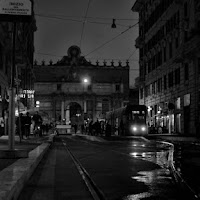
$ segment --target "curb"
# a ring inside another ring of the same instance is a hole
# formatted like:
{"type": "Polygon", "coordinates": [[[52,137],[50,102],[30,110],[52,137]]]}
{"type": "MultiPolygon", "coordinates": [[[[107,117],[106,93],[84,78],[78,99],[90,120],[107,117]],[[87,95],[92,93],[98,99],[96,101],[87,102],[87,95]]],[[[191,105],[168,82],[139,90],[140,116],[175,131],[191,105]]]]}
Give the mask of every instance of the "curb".
{"type": "Polygon", "coordinates": [[[48,142],[44,143],[37,147],[29,153],[29,157],[24,159],[20,159],[8,167],[4,169],[0,172],[0,200],[17,200],[18,197],[23,188],[27,181],[33,173],[45,154],[48,150],[50,146],[53,141],[54,135],[50,136],[48,142]]]}
{"type": "Polygon", "coordinates": [[[169,167],[170,171],[174,178],[176,183],[179,184],[179,185],[182,189],[187,191],[187,192],[191,197],[191,198],[195,200],[200,199],[200,197],[189,185],[182,177],[178,170],[176,170],[174,165],[172,162],[171,165],[169,167]]]}

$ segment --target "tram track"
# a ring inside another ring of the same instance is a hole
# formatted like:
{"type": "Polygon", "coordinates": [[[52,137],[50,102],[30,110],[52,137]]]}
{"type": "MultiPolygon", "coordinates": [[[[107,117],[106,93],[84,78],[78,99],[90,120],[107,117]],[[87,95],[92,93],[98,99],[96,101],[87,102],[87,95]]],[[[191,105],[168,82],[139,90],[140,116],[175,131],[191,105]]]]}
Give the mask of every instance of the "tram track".
{"type": "Polygon", "coordinates": [[[87,171],[82,165],[80,162],[74,155],[70,149],[67,145],[65,141],[62,139],[61,141],[64,146],[65,149],[70,156],[76,167],[81,177],[88,189],[91,195],[94,200],[106,200],[106,198],[104,194],[96,184],[91,177],[87,171]]]}

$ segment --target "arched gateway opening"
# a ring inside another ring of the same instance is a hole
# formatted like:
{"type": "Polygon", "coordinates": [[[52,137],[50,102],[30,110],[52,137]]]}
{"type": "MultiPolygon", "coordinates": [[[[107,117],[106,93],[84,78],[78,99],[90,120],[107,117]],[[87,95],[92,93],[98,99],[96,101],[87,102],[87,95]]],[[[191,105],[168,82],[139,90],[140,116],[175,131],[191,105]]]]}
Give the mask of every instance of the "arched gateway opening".
{"type": "Polygon", "coordinates": [[[71,103],[67,105],[66,112],[66,121],[69,121],[73,127],[73,125],[77,125],[77,127],[79,127],[84,123],[83,112],[82,107],[76,102],[71,102],[71,103]]]}

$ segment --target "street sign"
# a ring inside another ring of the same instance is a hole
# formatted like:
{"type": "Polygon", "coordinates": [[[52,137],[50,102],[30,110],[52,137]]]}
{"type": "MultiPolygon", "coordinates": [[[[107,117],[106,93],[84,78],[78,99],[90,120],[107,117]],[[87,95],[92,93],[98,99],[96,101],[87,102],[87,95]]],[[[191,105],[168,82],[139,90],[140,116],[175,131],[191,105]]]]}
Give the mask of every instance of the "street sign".
{"type": "Polygon", "coordinates": [[[29,20],[32,14],[32,2],[29,0],[0,0],[0,21],[23,21],[28,19],[29,20]]]}

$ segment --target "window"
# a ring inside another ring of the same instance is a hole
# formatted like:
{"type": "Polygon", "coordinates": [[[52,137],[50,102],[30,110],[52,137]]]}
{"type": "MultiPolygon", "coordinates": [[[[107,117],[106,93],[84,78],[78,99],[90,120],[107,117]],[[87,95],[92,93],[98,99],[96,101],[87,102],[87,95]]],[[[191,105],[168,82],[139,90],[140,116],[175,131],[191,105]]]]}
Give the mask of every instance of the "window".
{"type": "Polygon", "coordinates": [[[89,86],[87,87],[88,91],[92,91],[92,86],[91,85],[87,85],[89,86]]]}
{"type": "Polygon", "coordinates": [[[187,63],[185,63],[184,68],[184,73],[185,81],[189,80],[189,64],[187,63]]]}
{"type": "Polygon", "coordinates": [[[140,91],[140,99],[143,99],[143,88],[141,88],[140,91]]]}
{"type": "Polygon", "coordinates": [[[188,5],[186,1],[184,4],[184,16],[187,17],[188,15],[188,5]]]}
{"type": "Polygon", "coordinates": [[[187,42],[188,40],[188,31],[184,31],[184,41],[187,42]]]}
{"type": "Polygon", "coordinates": [[[200,89],[198,92],[198,103],[200,103],[200,89]]]}
{"type": "Polygon", "coordinates": [[[0,47],[0,69],[3,69],[3,52],[1,44],[0,47]]]}
{"type": "Polygon", "coordinates": [[[189,106],[190,104],[190,94],[186,94],[185,96],[184,94],[184,106],[189,106]]]}
{"type": "Polygon", "coordinates": [[[104,114],[109,111],[109,100],[107,99],[103,99],[102,104],[102,113],[104,113],[104,114]]]}
{"type": "Polygon", "coordinates": [[[168,75],[168,86],[169,88],[173,86],[173,72],[170,72],[168,75]]]}
{"type": "Polygon", "coordinates": [[[115,90],[116,92],[120,92],[120,85],[118,84],[116,85],[115,86],[115,90]]]}
{"type": "Polygon", "coordinates": [[[87,100],[87,111],[93,111],[93,100],[87,100]]]}
{"type": "Polygon", "coordinates": [[[172,46],[172,42],[170,42],[169,45],[169,58],[172,58],[172,53],[173,55],[172,49],[173,51],[172,46]]]}
{"type": "Polygon", "coordinates": [[[97,111],[102,111],[102,102],[101,101],[97,101],[96,108],[97,111]]]}
{"type": "Polygon", "coordinates": [[[175,104],[175,108],[178,109],[182,108],[179,106],[181,105],[180,102],[180,98],[179,96],[176,100],[175,104]]]}
{"type": "Polygon", "coordinates": [[[153,82],[152,85],[152,94],[155,94],[156,93],[155,88],[155,82],[153,82]]]}
{"type": "Polygon", "coordinates": [[[164,89],[167,89],[167,76],[165,74],[164,79],[164,89]]]}
{"type": "Polygon", "coordinates": [[[180,68],[179,68],[175,70],[175,85],[180,84],[180,68]]]}
{"type": "Polygon", "coordinates": [[[162,78],[158,79],[158,92],[161,92],[162,90],[162,78]]]}
{"type": "Polygon", "coordinates": [[[175,42],[175,47],[178,48],[179,46],[179,37],[176,37],[175,42]]]}
{"type": "Polygon", "coordinates": [[[57,84],[57,90],[60,91],[61,91],[61,84],[57,84]]]}
{"type": "Polygon", "coordinates": [[[149,96],[148,95],[148,86],[145,86],[145,97],[149,96]]]}
{"type": "Polygon", "coordinates": [[[198,65],[197,63],[198,67],[198,74],[200,74],[200,58],[198,58],[198,65]]]}
{"type": "Polygon", "coordinates": [[[164,56],[163,61],[166,62],[166,47],[164,47],[163,52],[164,55],[162,56],[164,56]]]}

